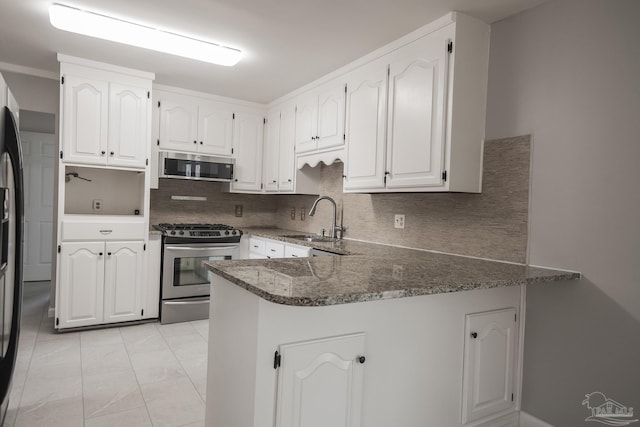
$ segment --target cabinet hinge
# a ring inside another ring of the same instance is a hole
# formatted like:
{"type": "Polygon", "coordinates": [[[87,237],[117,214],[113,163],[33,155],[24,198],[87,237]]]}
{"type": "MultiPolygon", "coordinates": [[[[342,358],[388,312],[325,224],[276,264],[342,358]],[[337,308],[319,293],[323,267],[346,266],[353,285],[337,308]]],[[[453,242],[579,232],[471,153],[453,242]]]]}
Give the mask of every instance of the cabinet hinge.
{"type": "Polygon", "coordinates": [[[235,113],[232,113],[232,119],[236,120],[235,119],[235,113]]]}
{"type": "Polygon", "coordinates": [[[275,370],[281,366],[281,356],[277,350],[276,349],[274,356],[274,359],[273,366],[275,370]]]}
{"type": "Polygon", "coordinates": [[[517,314],[518,313],[514,314],[514,322],[517,322],[517,314]]]}
{"type": "Polygon", "coordinates": [[[514,395],[512,392],[511,396],[511,400],[513,403],[514,399],[514,395]]]}
{"type": "Polygon", "coordinates": [[[390,75],[390,65],[388,65],[387,70],[387,74],[389,78],[390,75]]]}
{"type": "Polygon", "coordinates": [[[59,318],[56,318],[56,326],[60,325],[59,324],[59,318]]]}
{"type": "Polygon", "coordinates": [[[347,92],[347,84],[345,84],[345,95],[347,92]]]}
{"type": "Polygon", "coordinates": [[[231,154],[234,154],[234,148],[231,149],[231,154]]]}
{"type": "Polygon", "coordinates": [[[267,123],[267,119],[265,117],[263,120],[263,124],[266,124],[267,123]]]}
{"type": "Polygon", "coordinates": [[[147,92],[148,98],[149,100],[150,98],[150,91],[147,92]]]}
{"type": "Polygon", "coordinates": [[[346,134],[347,133],[343,134],[343,140],[346,141],[346,134]]]}
{"type": "Polygon", "coordinates": [[[445,170],[442,174],[442,179],[445,183],[447,180],[447,171],[445,170]]]}
{"type": "Polygon", "coordinates": [[[144,314],[144,309],[142,309],[141,312],[141,316],[145,315],[144,314]]]}
{"type": "Polygon", "coordinates": [[[149,164],[149,160],[147,157],[146,162],[147,167],[149,164]]]}
{"type": "Polygon", "coordinates": [[[63,152],[61,149],[60,154],[60,159],[63,159],[63,152]]]}
{"type": "Polygon", "coordinates": [[[64,84],[64,76],[62,76],[61,79],[61,84],[64,84]]]}
{"type": "Polygon", "coordinates": [[[161,106],[161,101],[158,101],[157,105],[159,109],[161,106]]]}
{"type": "Polygon", "coordinates": [[[57,248],[57,252],[60,253],[61,253],[61,245],[58,245],[57,248]]]}
{"type": "Polygon", "coordinates": [[[146,251],[146,244],[147,243],[143,244],[143,251],[146,251]]]}
{"type": "Polygon", "coordinates": [[[260,189],[262,190],[263,189],[263,185],[265,184],[261,183],[261,185],[260,189]]]}
{"type": "Polygon", "coordinates": [[[452,41],[448,41],[447,49],[448,53],[452,53],[453,49],[453,43],[452,41]]]}
{"type": "Polygon", "coordinates": [[[161,145],[160,144],[160,140],[158,138],[157,140],[157,146],[161,145]]]}

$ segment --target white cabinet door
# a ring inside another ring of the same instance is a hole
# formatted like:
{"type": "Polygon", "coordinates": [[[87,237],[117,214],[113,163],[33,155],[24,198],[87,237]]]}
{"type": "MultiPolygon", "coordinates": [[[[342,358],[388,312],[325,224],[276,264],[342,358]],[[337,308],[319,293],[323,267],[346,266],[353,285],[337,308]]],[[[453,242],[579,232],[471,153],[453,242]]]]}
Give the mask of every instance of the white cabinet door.
{"type": "Polygon", "coordinates": [[[287,258],[305,258],[310,256],[311,248],[302,246],[286,244],[285,246],[284,257],[287,258]]]}
{"type": "Polygon", "coordinates": [[[344,144],[345,140],[344,130],[345,112],[345,97],[346,89],[345,85],[335,85],[320,92],[318,99],[318,107],[317,148],[322,149],[336,146],[344,144]]]}
{"type": "Polygon", "coordinates": [[[465,345],[463,383],[462,416],[462,424],[515,407],[514,388],[514,374],[516,355],[517,326],[516,311],[513,307],[508,309],[466,315],[465,334],[466,332],[465,345]]]}
{"type": "Polygon", "coordinates": [[[111,83],[109,91],[109,122],[108,145],[108,165],[113,166],[121,166],[145,169],[148,154],[149,140],[148,133],[149,93],[146,89],[133,86],[111,83]]]}
{"type": "Polygon", "coordinates": [[[292,105],[282,107],[280,118],[279,151],[278,176],[278,190],[282,192],[287,191],[294,191],[295,159],[295,107],[292,105]]]}
{"type": "Polygon", "coordinates": [[[296,152],[299,153],[311,151],[317,149],[317,139],[318,101],[318,97],[316,93],[312,93],[304,96],[297,100],[295,109],[295,142],[296,152]]]}
{"type": "Polygon", "coordinates": [[[201,102],[198,108],[198,142],[197,150],[199,153],[225,156],[231,156],[232,152],[233,114],[232,110],[220,103],[208,102],[209,103],[201,102]]]}
{"type": "Polygon", "coordinates": [[[278,377],[276,412],[276,427],[359,427],[361,423],[361,411],[364,365],[358,362],[358,358],[364,355],[365,343],[365,334],[355,334],[283,345],[279,346],[282,363],[278,377]]]}
{"type": "Polygon", "coordinates": [[[187,99],[180,99],[178,102],[171,99],[162,99],[160,102],[160,143],[159,147],[163,149],[187,152],[195,152],[197,149],[197,131],[198,107],[196,103],[187,99]]]}
{"type": "Polygon", "coordinates": [[[81,243],[62,243],[60,257],[60,270],[58,287],[57,326],[63,328],[86,326],[102,323],[103,313],[104,265],[104,242],[85,242],[81,243]]]}
{"type": "Polygon", "coordinates": [[[262,186],[262,154],[264,123],[264,119],[261,114],[245,112],[235,112],[234,129],[234,153],[236,158],[236,162],[234,172],[234,181],[232,184],[232,191],[260,191],[262,186]]]}
{"type": "Polygon", "coordinates": [[[393,58],[390,64],[389,89],[389,106],[387,136],[387,188],[431,186],[439,186],[443,183],[444,148],[445,100],[447,84],[446,73],[448,56],[446,38],[429,36],[422,38],[403,48],[398,58],[393,58]]]}
{"type": "Polygon", "coordinates": [[[106,158],[108,127],[108,82],[83,78],[65,74],[63,88],[63,106],[62,143],[64,154],[63,161],[87,164],[106,164],[106,158]]]}
{"type": "Polygon", "coordinates": [[[110,323],[137,320],[141,319],[141,301],[143,261],[143,248],[144,242],[106,242],[104,301],[104,323],[110,323]]]}
{"type": "Polygon", "coordinates": [[[382,64],[375,64],[353,74],[348,84],[347,101],[346,136],[348,142],[346,146],[347,158],[345,166],[345,173],[344,190],[384,188],[385,166],[386,97],[387,91],[387,67],[382,64]]]}
{"type": "Polygon", "coordinates": [[[268,114],[266,127],[264,149],[264,172],[265,190],[268,192],[278,192],[280,150],[280,139],[281,115],[279,109],[268,114]]]}

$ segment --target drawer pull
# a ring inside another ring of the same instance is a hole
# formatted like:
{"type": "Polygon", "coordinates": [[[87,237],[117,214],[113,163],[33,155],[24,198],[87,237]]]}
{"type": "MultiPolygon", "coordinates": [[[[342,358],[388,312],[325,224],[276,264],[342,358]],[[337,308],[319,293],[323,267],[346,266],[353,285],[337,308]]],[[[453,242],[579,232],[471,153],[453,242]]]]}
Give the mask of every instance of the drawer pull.
{"type": "Polygon", "coordinates": [[[112,230],[100,230],[100,233],[103,234],[108,234],[112,233],[112,230]]]}

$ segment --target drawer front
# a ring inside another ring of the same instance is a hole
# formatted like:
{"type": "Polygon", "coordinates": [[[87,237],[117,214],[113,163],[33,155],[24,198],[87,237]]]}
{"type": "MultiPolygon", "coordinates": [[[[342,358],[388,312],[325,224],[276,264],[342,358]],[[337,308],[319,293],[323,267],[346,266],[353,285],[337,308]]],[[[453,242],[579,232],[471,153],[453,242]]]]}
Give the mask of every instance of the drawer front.
{"type": "Polygon", "coordinates": [[[284,258],[284,252],[285,244],[280,242],[274,241],[266,241],[266,256],[269,258],[284,258]]]}
{"type": "Polygon", "coordinates": [[[302,258],[305,257],[309,257],[310,249],[311,248],[300,246],[287,244],[285,248],[285,257],[288,258],[293,258],[298,257],[302,258]]]}
{"type": "Polygon", "coordinates": [[[265,240],[256,238],[251,238],[249,242],[249,251],[251,255],[257,255],[262,257],[266,257],[266,249],[265,244],[266,244],[265,240]]]}
{"type": "Polygon", "coordinates": [[[111,223],[107,222],[103,223],[63,221],[62,224],[61,239],[64,241],[94,241],[99,240],[145,240],[148,231],[145,227],[144,223],[111,223]]]}

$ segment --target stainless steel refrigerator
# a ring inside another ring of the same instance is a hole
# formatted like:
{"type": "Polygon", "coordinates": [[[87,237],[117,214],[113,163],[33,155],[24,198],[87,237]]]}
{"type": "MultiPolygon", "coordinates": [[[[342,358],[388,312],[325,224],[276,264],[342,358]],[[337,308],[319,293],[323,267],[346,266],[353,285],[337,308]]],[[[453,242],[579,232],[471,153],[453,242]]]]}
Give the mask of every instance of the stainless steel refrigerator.
{"type": "Polygon", "coordinates": [[[22,297],[23,266],[23,237],[24,215],[23,166],[21,148],[17,126],[12,113],[6,106],[0,110],[0,346],[1,350],[0,367],[0,425],[4,424],[10,394],[12,378],[17,356],[22,297]]]}

